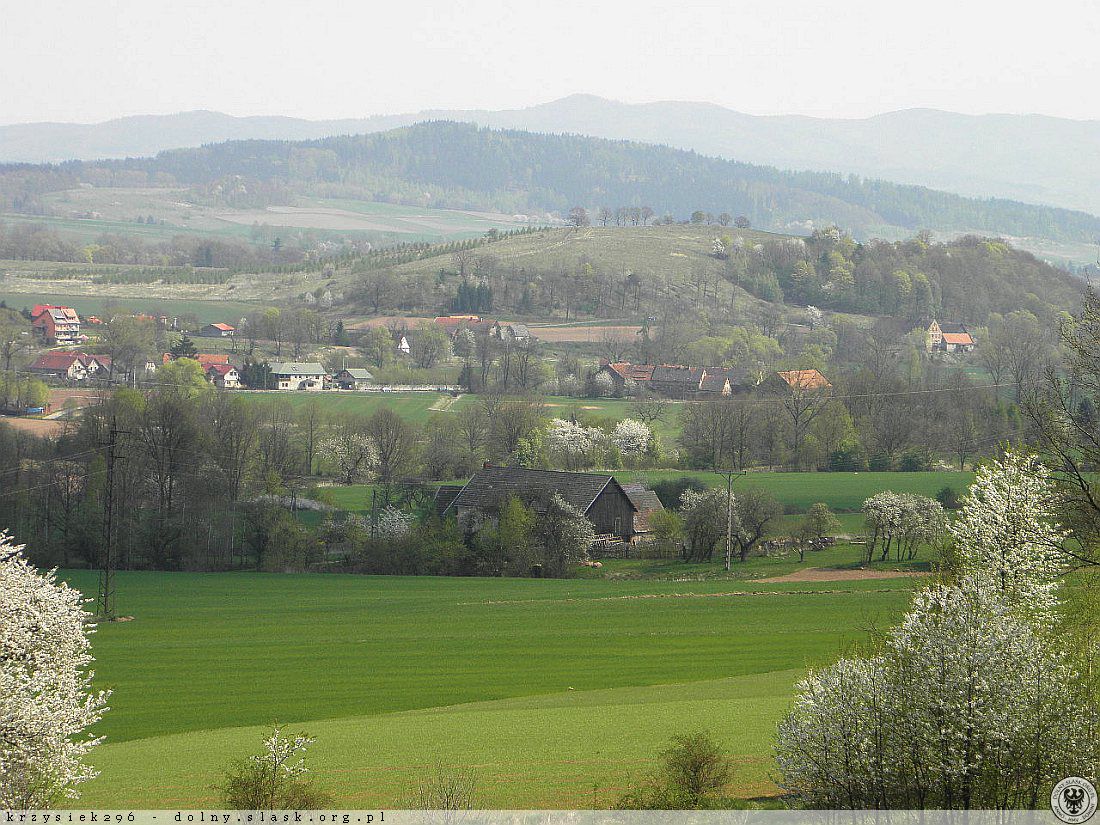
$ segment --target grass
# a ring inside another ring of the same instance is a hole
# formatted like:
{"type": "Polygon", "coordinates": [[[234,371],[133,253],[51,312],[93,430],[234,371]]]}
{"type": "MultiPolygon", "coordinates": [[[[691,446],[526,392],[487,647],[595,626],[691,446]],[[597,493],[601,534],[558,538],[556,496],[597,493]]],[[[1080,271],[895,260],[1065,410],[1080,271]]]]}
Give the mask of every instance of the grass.
{"type": "Polygon", "coordinates": [[[0,291],[0,300],[4,300],[9,308],[18,309],[40,303],[62,304],[73,307],[81,316],[94,315],[103,316],[110,307],[128,309],[149,314],[162,313],[171,316],[191,313],[197,316],[201,324],[221,321],[233,323],[257,309],[259,304],[219,300],[213,301],[190,299],[137,298],[129,299],[107,296],[68,294],[61,292],[22,292],[0,291]]]}
{"type": "MultiPolygon", "coordinates": [[[[435,758],[475,766],[488,804],[503,807],[586,805],[594,792],[603,805],[646,765],[671,734],[706,723],[743,764],[736,791],[748,796],[769,790],[771,735],[798,672],[828,662],[861,638],[870,621],[892,621],[908,602],[908,580],[787,585],[721,581],[502,580],[299,575],[122,573],[118,578],[120,609],[135,621],[101,626],[94,638],[98,685],[113,688],[112,710],[98,728],[110,741],[94,757],[102,772],[79,805],[134,808],[212,805],[211,784],[225,763],[256,748],[262,726],[280,719],[318,735],[316,773],[344,806],[392,805],[435,758]]],[[[95,575],[72,572],[69,580],[93,593],[95,575]]]]}
{"type": "MultiPolygon", "coordinates": [[[[734,480],[734,490],[747,487],[760,487],[769,491],[791,512],[804,512],[816,502],[825,502],[834,512],[857,512],[865,499],[879,492],[890,490],[901,493],[912,493],[933,497],[945,486],[952,487],[961,493],[973,480],[973,472],[936,471],[932,472],[842,472],[833,473],[811,472],[752,472],[734,480]]],[[[634,481],[641,479],[649,483],[684,475],[694,476],[710,486],[725,486],[727,477],[716,473],[687,471],[654,470],[617,472],[616,476],[621,480],[634,481]]]]}

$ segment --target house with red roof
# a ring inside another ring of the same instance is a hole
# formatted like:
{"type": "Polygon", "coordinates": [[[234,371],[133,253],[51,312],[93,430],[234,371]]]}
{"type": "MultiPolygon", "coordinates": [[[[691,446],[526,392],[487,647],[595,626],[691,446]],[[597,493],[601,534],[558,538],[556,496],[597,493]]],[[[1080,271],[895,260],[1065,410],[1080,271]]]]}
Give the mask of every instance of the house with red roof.
{"type": "Polygon", "coordinates": [[[976,343],[964,324],[947,322],[939,323],[933,319],[927,331],[926,348],[928,352],[969,352],[975,349],[976,343]]]}
{"type": "Polygon", "coordinates": [[[223,389],[237,389],[241,386],[239,373],[235,367],[229,364],[214,363],[206,366],[204,370],[207,380],[216,386],[223,389]]]}
{"type": "Polygon", "coordinates": [[[224,323],[213,323],[205,326],[197,333],[202,337],[225,338],[232,337],[236,332],[235,327],[224,323]]]}
{"type": "Polygon", "coordinates": [[[85,339],[81,334],[80,318],[73,308],[55,305],[36,305],[31,312],[33,328],[46,344],[69,345],[78,343],[85,339]]]}
{"type": "Polygon", "coordinates": [[[51,377],[71,381],[82,381],[105,369],[98,356],[92,356],[80,351],[52,351],[41,354],[28,368],[28,372],[45,377],[51,377]]]}

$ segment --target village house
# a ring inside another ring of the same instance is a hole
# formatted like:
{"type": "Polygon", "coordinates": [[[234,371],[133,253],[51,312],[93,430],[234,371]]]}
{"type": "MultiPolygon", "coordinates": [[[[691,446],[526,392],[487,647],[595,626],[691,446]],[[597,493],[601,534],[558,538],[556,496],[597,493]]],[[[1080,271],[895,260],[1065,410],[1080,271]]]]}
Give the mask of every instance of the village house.
{"type": "Polygon", "coordinates": [[[323,389],[328,376],[326,371],[320,363],[312,362],[283,362],[271,364],[271,375],[272,389],[291,390],[319,391],[323,389]]]}
{"type": "Polygon", "coordinates": [[[224,323],[211,323],[201,328],[198,334],[202,337],[225,338],[232,337],[236,332],[235,327],[224,323]]]}
{"type": "MultiPolygon", "coordinates": [[[[86,379],[105,368],[99,359],[80,351],[55,351],[43,353],[28,367],[28,372],[45,377],[51,377],[71,381],[81,381],[86,379]]],[[[106,367],[109,368],[109,358],[106,367]]]]}
{"type": "Polygon", "coordinates": [[[529,329],[525,324],[513,323],[502,324],[498,322],[491,329],[491,334],[498,339],[506,343],[520,343],[530,341],[533,337],[529,329]]]}
{"type": "Polygon", "coordinates": [[[363,390],[370,386],[373,382],[373,376],[368,370],[361,368],[345,368],[333,374],[333,382],[337,388],[345,390],[363,390]]]}
{"type": "Polygon", "coordinates": [[[40,336],[44,343],[52,345],[69,345],[78,343],[86,339],[81,334],[81,326],[80,319],[75,310],[70,307],[51,305],[36,305],[31,312],[33,329],[40,336]]]}
{"type": "Polygon", "coordinates": [[[208,381],[218,387],[224,389],[236,389],[241,387],[240,376],[236,368],[229,364],[210,364],[205,367],[205,374],[208,381]]]}
{"type": "Polygon", "coordinates": [[[947,322],[939,323],[932,319],[927,331],[926,346],[927,352],[969,352],[975,349],[976,343],[964,324],[947,322]]]}
{"type": "Polygon", "coordinates": [[[593,525],[597,534],[628,542],[635,536],[635,518],[638,508],[611,474],[569,472],[513,467],[488,466],[478,472],[455,493],[453,486],[439,496],[452,499],[440,509],[445,516],[454,515],[460,524],[490,522],[495,523],[501,509],[512,496],[537,511],[544,508],[551,497],[556,494],[583,513],[593,525]]]}

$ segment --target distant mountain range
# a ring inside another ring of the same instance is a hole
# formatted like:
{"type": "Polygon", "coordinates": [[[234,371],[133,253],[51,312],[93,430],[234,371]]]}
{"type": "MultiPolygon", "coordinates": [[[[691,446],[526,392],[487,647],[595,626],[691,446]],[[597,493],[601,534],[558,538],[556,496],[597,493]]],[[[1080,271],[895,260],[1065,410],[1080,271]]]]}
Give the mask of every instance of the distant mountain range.
{"type": "Polygon", "coordinates": [[[964,115],[929,109],[904,110],[863,119],[827,119],[798,116],[752,116],[711,104],[684,102],[626,104],[586,95],[577,95],[515,111],[441,110],[357,119],[314,121],[284,117],[236,117],[203,110],[164,116],[136,116],[94,124],[35,123],[0,126],[0,162],[50,162],[153,155],[162,150],[237,139],[300,140],[384,131],[426,120],[453,120],[500,128],[634,140],[785,169],[837,172],[925,186],[974,197],[996,197],[1100,213],[1100,121],[1077,121],[1037,115],[964,115]]]}

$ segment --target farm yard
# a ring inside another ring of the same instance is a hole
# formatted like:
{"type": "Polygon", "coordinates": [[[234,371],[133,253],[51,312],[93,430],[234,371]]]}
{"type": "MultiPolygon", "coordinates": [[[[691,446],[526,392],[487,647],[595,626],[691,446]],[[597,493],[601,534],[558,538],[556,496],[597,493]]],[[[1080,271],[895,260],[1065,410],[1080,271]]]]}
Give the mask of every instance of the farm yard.
{"type": "MultiPolygon", "coordinates": [[[[484,806],[497,807],[605,807],[649,769],[671,735],[703,726],[731,752],[735,763],[734,793],[747,799],[775,795],[770,748],[776,723],[789,704],[793,684],[807,667],[827,663],[862,638],[869,622],[892,623],[908,601],[911,579],[796,583],[469,579],[245,574],[207,575],[142,573],[119,574],[120,609],[135,621],[101,626],[94,638],[98,685],[113,688],[112,710],[97,729],[109,739],[93,756],[102,776],[87,785],[80,805],[146,808],[201,807],[217,804],[216,785],[226,764],[254,749],[267,725],[277,720],[318,737],[310,759],[317,778],[343,807],[393,806],[436,763],[473,765],[484,806]]],[[[69,573],[70,581],[94,593],[94,574],[69,573]]],[[[753,572],[758,577],[789,570],[760,559],[753,572]]]]}

